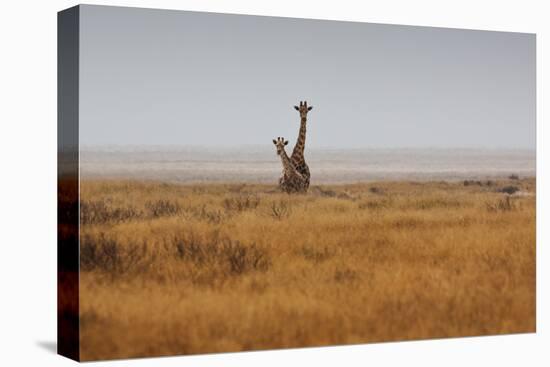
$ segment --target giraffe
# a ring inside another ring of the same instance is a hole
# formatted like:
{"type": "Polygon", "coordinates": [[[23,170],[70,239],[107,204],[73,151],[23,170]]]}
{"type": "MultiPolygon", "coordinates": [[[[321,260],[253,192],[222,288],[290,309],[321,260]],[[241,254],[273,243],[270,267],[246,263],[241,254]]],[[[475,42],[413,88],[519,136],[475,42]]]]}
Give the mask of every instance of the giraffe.
{"type": "Polygon", "coordinates": [[[313,107],[307,105],[307,101],[300,101],[300,106],[293,106],[300,113],[301,121],[300,125],[299,134],[294,148],[291,156],[291,160],[294,166],[298,172],[302,174],[306,181],[306,192],[308,188],[310,183],[310,173],[309,168],[305,161],[304,155],[306,132],[306,128],[307,116],[308,112],[312,110],[313,107]]]}
{"type": "Polygon", "coordinates": [[[279,187],[287,193],[303,193],[307,191],[306,180],[296,169],[292,163],[285,150],[285,147],[289,142],[282,137],[278,137],[277,140],[273,139],[273,143],[276,147],[277,153],[280,157],[283,165],[283,171],[281,176],[279,180],[279,187]]]}

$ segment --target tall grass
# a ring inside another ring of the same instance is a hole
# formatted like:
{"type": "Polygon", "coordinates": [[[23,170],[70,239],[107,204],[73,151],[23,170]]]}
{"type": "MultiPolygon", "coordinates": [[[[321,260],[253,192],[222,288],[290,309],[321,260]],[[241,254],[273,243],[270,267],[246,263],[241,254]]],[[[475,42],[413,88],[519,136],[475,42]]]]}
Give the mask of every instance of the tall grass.
{"type": "Polygon", "coordinates": [[[290,196],[263,185],[174,185],[163,183],[128,181],[89,181],[81,184],[80,292],[81,356],[86,359],[229,351],[459,336],[527,332],[535,330],[535,179],[512,179],[521,195],[502,192],[512,180],[493,181],[490,185],[438,182],[389,182],[312,187],[307,195],[290,196]]]}

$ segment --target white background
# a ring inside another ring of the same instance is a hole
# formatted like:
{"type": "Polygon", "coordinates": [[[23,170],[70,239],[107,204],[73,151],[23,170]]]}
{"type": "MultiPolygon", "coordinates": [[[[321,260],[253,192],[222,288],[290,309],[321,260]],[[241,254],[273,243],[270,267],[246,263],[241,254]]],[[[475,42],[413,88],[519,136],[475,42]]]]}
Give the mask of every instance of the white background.
{"type": "MultiPolygon", "coordinates": [[[[75,363],[55,354],[56,324],[56,12],[78,3],[58,0],[26,1],[3,1],[0,6],[0,172],[0,366],[63,366],[75,363]]],[[[537,143],[538,149],[537,276],[537,334],[457,339],[259,352],[105,362],[99,365],[177,366],[247,366],[292,364],[297,365],[395,365],[450,366],[481,365],[510,366],[549,366],[550,356],[546,350],[550,348],[548,282],[549,251],[544,247],[549,237],[548,222],[548,173],[542,167],[548,167],[548,156],[543,140],[550,141],[543,125],[543,109],[548,110],[549,100],[543,93],[549,86],[549,75],[544,66],[549,66],[550,34],[548,17],[544,18],[546,1],[466,0],[305,1],[298,0],[162,1],[89,1],[94,4],[100,4],[328,19],[537,33],[537,143]]]]}

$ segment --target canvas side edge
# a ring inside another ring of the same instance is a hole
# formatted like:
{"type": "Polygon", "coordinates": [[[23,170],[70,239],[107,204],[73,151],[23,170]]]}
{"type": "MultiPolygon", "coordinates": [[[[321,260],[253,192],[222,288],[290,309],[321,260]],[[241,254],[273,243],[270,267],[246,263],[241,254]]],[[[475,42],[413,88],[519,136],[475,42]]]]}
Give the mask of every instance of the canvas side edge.
{"type": "Polygon", "coordinates": [[[57,56],[58,149],[58,205],[57,280],[57,353],[74,360],[80,361],[79,294],[79,165],[78,157],[79,151],[79,45],[79,5],[59,12],[57,18],[57,56]]]}

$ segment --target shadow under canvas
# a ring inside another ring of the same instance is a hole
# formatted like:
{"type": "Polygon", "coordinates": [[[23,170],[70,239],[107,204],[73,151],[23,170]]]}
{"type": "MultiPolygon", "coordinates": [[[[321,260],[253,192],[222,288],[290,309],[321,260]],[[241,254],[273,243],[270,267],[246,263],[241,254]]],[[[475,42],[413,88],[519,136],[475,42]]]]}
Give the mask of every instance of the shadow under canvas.
{"type": "Polygon", "coordinates": [[[36,344],[37,345],[43,349],[51,353],[57,354],[57,343],[54,341],[37,341],[36,344]]]}

